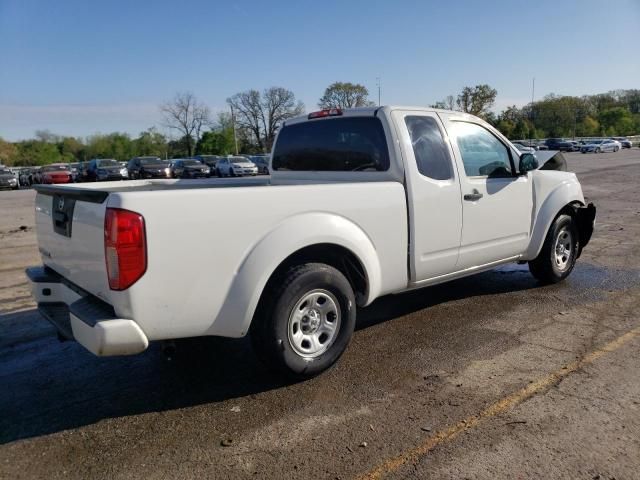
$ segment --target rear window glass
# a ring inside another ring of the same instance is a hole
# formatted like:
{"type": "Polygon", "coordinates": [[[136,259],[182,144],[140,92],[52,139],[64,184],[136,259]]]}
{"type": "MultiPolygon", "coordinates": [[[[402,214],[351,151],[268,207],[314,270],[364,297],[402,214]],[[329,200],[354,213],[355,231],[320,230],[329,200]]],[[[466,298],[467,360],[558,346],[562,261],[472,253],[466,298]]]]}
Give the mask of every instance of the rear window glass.
{"type": "Polygon", "coordinates": [[[440,130],[434,118],[421,116],[409,116],[404,119],[410,135],[415,158],[419,172],[423,175],[436,180],[448,180],[453,178],[452,163],[445,143],[440,130]]]}
{"type": "Polygon", "coordinates": [[[272,165],[273,170],[290,171],[386,171],[389,167],[389,155],[384,131],[380,119],[373,117],[351,117],[312,121],[285,126],[280,133],[274,151],[272,165]]]}

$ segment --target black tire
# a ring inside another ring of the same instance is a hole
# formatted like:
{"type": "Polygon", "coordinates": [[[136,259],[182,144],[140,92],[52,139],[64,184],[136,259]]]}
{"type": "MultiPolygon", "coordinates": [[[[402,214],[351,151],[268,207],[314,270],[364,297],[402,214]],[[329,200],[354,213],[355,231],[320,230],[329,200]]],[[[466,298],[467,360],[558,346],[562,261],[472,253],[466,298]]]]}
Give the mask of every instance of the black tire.
{"type": "Polygon", "coordinates": [[[348,345],[354,331],[356,316],[355,298],[350,283],[340,271],[328,265],[320,263],[309,263],[290,268],[269,284],[252,322],[251,338],[254,349],[259,358],[269,366],[291,377],[299,379],[310,378],[330,368],[340,357],[348,345]],[[308,295],[312,295],[314,291],[329,292],[337,302],[339,316],[333,318],[339,320],[334,336],[326,341],[330,342],[324,351],[315,356],[305,356],[298,352],[289,336],[290,319],[296,306],[308,295]]]}
{"type": "Polygon", "coordinates": [[[573,271],[577,257],[579,246],[579,234],[574,219],[569,215],[561,214],[554,221],[550,227],[539,255],[533,260],[529,262],[529,269],[533,276],[540,282],[544,284],[550,284],[557,283],[565,279],[573,271]],[[556,257],[564,255],[556,253],[556,247],[558,243],[558,237],[563,235],[561,241],[570,243],[570,248],[563,251],[567,253],[566,262],[558,261],[556,257]],[[568,232],[569,238],[563,236],[568,232]]]}
{"type": "Polygon", "coordinates": [[[216,169],[216,174],[218,178],[221,178],[222,176],[222,174],[220,170],[218,169],[216,169]]]}
{"type": "Polygon", "coordinates": [[[595,149],[595,153],[601,153],[601,151],[600,147],[599,147],[595,149]]]}

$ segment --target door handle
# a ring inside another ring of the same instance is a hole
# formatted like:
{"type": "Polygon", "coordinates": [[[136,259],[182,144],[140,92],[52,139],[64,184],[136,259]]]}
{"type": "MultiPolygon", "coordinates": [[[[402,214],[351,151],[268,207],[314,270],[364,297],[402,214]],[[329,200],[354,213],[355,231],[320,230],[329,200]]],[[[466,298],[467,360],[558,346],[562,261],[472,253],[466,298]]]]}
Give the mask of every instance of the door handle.
{"type": "Polygon", "coordinates": [[[465,194],[463,198],[467,201],[476,201],[482,198],[484,194],[480,193],[477,189],[474,189],[472,194],[465,194]]]}

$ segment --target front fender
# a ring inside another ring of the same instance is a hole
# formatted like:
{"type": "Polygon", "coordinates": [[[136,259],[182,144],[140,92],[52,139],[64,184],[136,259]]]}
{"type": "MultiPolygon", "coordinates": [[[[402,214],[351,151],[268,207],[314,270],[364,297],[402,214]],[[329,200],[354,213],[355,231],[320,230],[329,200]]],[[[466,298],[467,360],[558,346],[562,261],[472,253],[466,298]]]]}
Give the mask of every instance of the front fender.
{"type": "Polygon", "coordinates": [[[374,244],[364,231],[352,221],[339,215],[321,212],[311,212],[290,217],[279,224],[256,243],[250,250],[238,269],[219,314],[207,334],[234,337],[244,336],[248,331],[260,297],[270,277],[280,264],[293,253],[305,247],[318,244],[334,244],[348,249],[359,259],[364,269],[368,287],[365,296],[365,304],[369,303],[378,296],[381,288],[381,268],[374,244]]]}
{"type": "Polygon", "coordinates": [[[554,176],[562,175],[567,176],[566,172],[544,171],[536,171],[534,179],[534,205],[541,204],[534,215],[532,232],[528,248],[521,260],[532,260],[537,257],[543,245],[547,233],[552,223],[558,214],[564,207],[574,204],[584,205],[584,198],[581,187],[574,174],[569,173],[570,177],[564,177],[560,182],[554,181],[554,176]]]}

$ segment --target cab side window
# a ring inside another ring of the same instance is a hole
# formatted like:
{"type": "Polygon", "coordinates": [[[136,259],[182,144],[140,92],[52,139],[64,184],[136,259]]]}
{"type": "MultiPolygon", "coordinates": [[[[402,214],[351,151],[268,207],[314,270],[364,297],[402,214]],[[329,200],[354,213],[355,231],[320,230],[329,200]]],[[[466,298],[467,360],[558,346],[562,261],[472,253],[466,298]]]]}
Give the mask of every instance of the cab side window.
{"type": "Polygon", "coordinates": [[[453,172],[451,159],[446,145],[444,139],[435,119],[433,117],[419,116],[406,116],[405,122],[408,129],[417,166],[420,173],[429,178],[436,180],[448,180],[453,178],[453,172]]]}
{"type": "Polygon", "coordinates": [[[481,126],[473,123],[457,121],[452,123],[454,135],[461,153],[466,175],[470,177],[483,176],[493,178],[512,177],[513,169],[511,162],[511,155],[508,148],[488,130],[481,126]]]}

